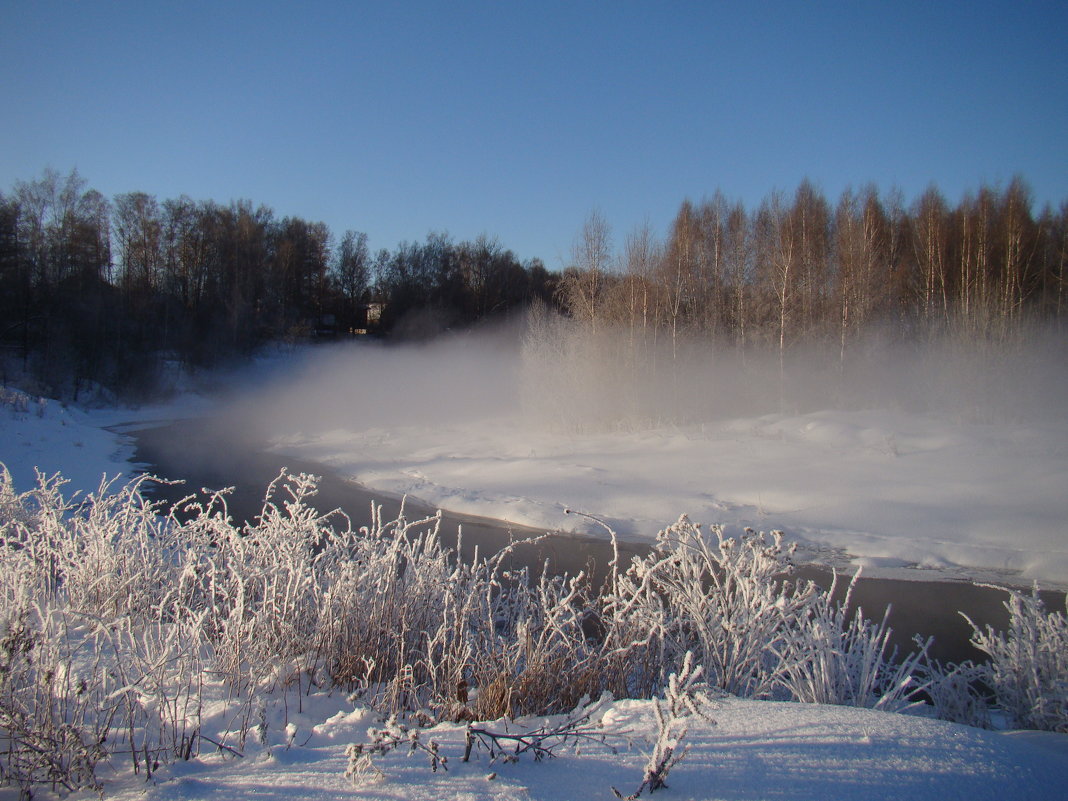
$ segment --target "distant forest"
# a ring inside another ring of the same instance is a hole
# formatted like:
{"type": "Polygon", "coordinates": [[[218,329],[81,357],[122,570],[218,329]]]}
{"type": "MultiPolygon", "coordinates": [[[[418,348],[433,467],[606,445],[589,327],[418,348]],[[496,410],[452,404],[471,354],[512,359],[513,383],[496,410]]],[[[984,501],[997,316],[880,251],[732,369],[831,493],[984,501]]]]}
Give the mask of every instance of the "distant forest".
{"type": "Polygon", "coordinates": [[[739,348],[770,347],[783,354],[799,343],[835,348],[843,358],[851,343],[878,326],[881,334],[910,339],[947,333],[972,339],[1003,340],[1027,330],[1023,324],[1038,319],[1062,320],[1068,307],[1068,202],[1055,213],[1048,206],[1035,218],[1029,188],[1018,178],[1001,190],[985,186],[951,206],[934,186],[907,207],[898,191],[882,198],[875,187],[845,191],[834,206],[808,180],[790,196],[774,192],[752,211],[718,193],[699,203],[683,202],[664,241],[659,241],[646,225],[627,235],[620,255],[615,257],[609,224],[597,213],[590,214],[575,243],[572,263],[562,275],[556,297],[570,315],[592,326],[619,325],[633,331],[653,331],[674,341],[696,335],[739,348]]]}
{"type": "Polygon", "coordinates": [[[370,252],[366,234],[347,230],[337,240],[325,224],[296,217],[278,218],[271,208],[244,200],[223,204],[184,197],[162,200],[140,191],[105,198],[74,171],[65,176],[47,169],[39,180],[17,183],[8,195],[0,193],[0,344],[3,348],[2,378],[33,379],[41,393],[76,399],[84,389],[102,387],[126,397],[153,393],[163,365],[205,366],[248,355],[264,343],[344,337],[360,332],[398,337],[423,337],[505,313],[538,298],[551,302],[556,290],[555,279],[536,258],[522,265],[514,254],[489,237],[455,244],[446,234],[428,234],[424,243],[403,242],[393,251],[370,252]]]}
{"type": "Polygon", "coordinates": [[[775,349],[782,359],[796,344],[816,342],[845,356],[852,343],[877,326],[905,339],[947,332],[985,341],[1012,338],[1034,319],[1063,321],[1068,300],[1068,202],[1035,214],[1029,188],[1018,178],[1002,188],[982,186],[952,206],[934,186],[908,205],[898,191],[883,195],[874,187],[845,191],[834,205],[808,180],[791,195],[772,193],[753,211],[717,192],[699,203],[684,201],[664,239],[646,225],[628,233],[617,250],[609,223],[595,211],[575,237],[569,264],[558,274],[536,259],[524,262],[489,236],[457,243],[444,233],[371,253],[366,234],[346,230],[338,240],[324,223],[277,215],[268,207],[243,200],[224,204],[181,197],[163,200],[139,191],[106,198],[77,174],[45,173],[0,195],[0,379],[34,380],[42,394],[74,398],[92,386],[128,396],[152,392],[164,364],[209,365],[248,354],[269,341],[346,337],[361,331],[393,338],[426,337],[515,311],[538,299],[593,329],[618,327],[675,342],[700,338],[721,347],[775,349]]]}

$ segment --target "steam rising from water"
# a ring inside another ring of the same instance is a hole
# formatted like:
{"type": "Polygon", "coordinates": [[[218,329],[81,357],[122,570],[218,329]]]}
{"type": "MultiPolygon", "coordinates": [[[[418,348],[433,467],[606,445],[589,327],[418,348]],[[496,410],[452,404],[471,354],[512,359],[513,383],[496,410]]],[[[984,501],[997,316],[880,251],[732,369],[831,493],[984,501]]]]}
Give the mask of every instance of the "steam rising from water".
{"type": "Polygon", "coordinates": [[[514,331],[502,329],[444,337],[426,344],[391,345],[371,340],[320,346],[303,350],[273,366],[268,375],[251,390],[238,395],[227,415],[233,425],[247,429],[255,436],[296,432],[311,434],[342,428],[376,428],[467,421],[514,412],[518,407],[519,338],[514,331]]]}
{"type": "Polygon", "coordinates": [[[738,351],[699,340],[672,340],[666,332],[647,336],[625,329],[591,330],[552,315],[501,327],[445,337],[427,344],[390,345],[376,342],[345,343],[307,349],[236,399],[229,412],[230,423],[256,436],[323,433],[330,430],[428,426],[508,416],[523,424],[560,430],[631,430],[653,426],[708,422],[718,419],[833,409],[885,408],[976,422],[1064,419],[1068,394],[1068,337],[1053,329],[1034,329],[1010,344],[978,344],[955,338],[904,344],[875,336],[850,345],[843,360],[837,347],[790,349],[783,374],[775,349],[738,351]]]}

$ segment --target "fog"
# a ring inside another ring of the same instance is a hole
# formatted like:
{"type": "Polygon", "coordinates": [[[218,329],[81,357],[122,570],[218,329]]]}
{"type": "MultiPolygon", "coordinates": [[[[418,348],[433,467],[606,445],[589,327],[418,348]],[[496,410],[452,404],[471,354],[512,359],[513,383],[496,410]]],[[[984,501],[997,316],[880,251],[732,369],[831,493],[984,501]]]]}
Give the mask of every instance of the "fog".
{"type": "Polygon", "coordinates": [[[231,425],[259,436],[284,435],[289,432],[311,434],[342,428],[379,428],[477,420],[518,411],[518,376],[521,364],[521,339],[518,327],[513,324],[441,337],[427,343],[394,345],[371,339],[298,349],[294,354],[268,361],[264,372],[253,379],[251,388],[238,389],[224,414],[231,425]]]}
{"type": "Polygon", "coordinates": [[[788,348],[782,372],[777,349],[712,346],[706,339],[679,337],[673,342],[668,331],[646,336],[624,328],[593,329],[553,315],[540,315],[474,331],[444,336],[427,343],[394,345],[371,340],[302,348],[238,391],[226,414],[230,426],[256,436],[312,435],[338,429],[365,429],[457,423],[507,416],[521,425],[558,431],[631,431],[666,425],[686,425],[738,417],[879,408],[961,422],[1022,422],[1064,418],[1068,388],[1068,338],[1054,328],[1034,327],[1009,342],[989,343],[952,335],[902,343],[890,329],[850,342],[843,354],[838,344],[788,348]]]}
{"type": "MultiPolygon", "coordinates": [[[[1034,329],[1010,342],[977,342],[957,336],[908,340],[889,329],[840,346],[790,348],[781,373],[776,349],[714,347],[699,339],[640,336],[628,329],[590,329],[559,317],[543,316],[414,345],[364,341],[301,348],[258,363],[257,371],[234,379],[241,387],[210,434],[208,460],[230,459],[224,475],[195,480],[261,484],[244,469],[266,445],[272,457],[314,472],[320,467],[382,498],[408,497],[427,506],[536,529],[598,536],[602,529],[563,510],[576,508],[593,514],[627,540],[646,541],[681,513],[731,529],[778,527],[815,554],[846,554],[869,570],[916,566],[995,581],[1007,570],[1018,580],[1064,583],[1068,572],[1064,535],[1068,473],[1068,346],[1055,329],[1034,329]],[[227,441],[251,435],[251,443],[227,441]]],[[[177,445],[195,455],[198,445],[190,440],[177,445]]]]}
{"type": "Polygon", "coordinates": [[[892,330],[875,331],[848,343],[844,351],[838,343],[788,347],[781,367],[777,349],[714,347],[705,339],[680,337],[673,343],[668,333],[642,338],[626,330],[588,331],[558,318],[536,321],[526,340],[522,373],[527,418],[544,424],[596,429],[694,423],[778,413],[797,414],[828,409],[851,410],[881,408],[972,422],[1013,422],[1064,417],[1068,385],[1068,349],[1063,332],[1035,326],[1008,343],[977,342],[958,336],[927,337],[920,341],[902,342],[892,330]]]}

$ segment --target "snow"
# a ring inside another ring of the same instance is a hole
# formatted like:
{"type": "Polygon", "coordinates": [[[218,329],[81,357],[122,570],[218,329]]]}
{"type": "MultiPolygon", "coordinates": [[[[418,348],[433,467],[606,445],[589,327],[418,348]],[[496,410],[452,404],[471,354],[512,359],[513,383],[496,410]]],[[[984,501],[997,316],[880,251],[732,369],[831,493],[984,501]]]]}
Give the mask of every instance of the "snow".
{"type": "MultiPolygon", "coordinates": [[[[1059,797],[1068,778],[1068,737],[1046,733],[990,732],[933,720],[862,709],[723,698],[709,710],[710,724],[693,717],[688,722],[689,754],[668,774],[668,788],[651,796],[672,799],[855,799],[1006,801],[1059,797]]],[[[556,757],[537,762],[526,755],[514,763],[491,762],[486,752],[475,751],[471,761],[463,764],[464,725],[447,723],[420,732],[421,742],[436,741],[448,760],[447,771],[432,772],[424,754],[400,749],[371,759],[380,772],[352,781],[345,777],[347,744],[369,742],[367,730],[378,723],[365,711],[342,708],[330,715],[329,698],[311,698],[312,708],[295,716],[293,745],[281,728],[271,733],[267,747],[253,746],[244,759],[207,755],[196,761],[162,768],[149,783],[129,777],[110,784],[106,798],[154,801],[249,798],[325,801],[329,799],[511,799],[556,801],[613,797],[611,786],[628,795],[640,785],[644,765],[657,734],[651,701],[615,701],[600,722],[614,751],[597,743],[567,744],[556,757]]],[[[483,726],[499,732],[542,721],[494,722],[483,726]]]]}
{"type": "Polygon", "coordinates": [[[444,509],[507,520],[524,526],[598,533],[589,523],[563,514],[564,508],[577,508],[606,520],[625,539],[648,538],[682,511],[693,519],[736,527],[779,528],[811,548],[846,552],[868,567],[909,564],[933,568],[978,567],[1058,584],[1068,579],[1068,496],[1068,426],[1026,427],[962,427],[950,431],[942,421],[906,417],[889,411],[821,413],[797,416],[767,416],[692,427],[619,434],[566,435],[524,430],[510,418],[446,425],[334,431],[277,438],[277,450],[327,465],[367,487],[396,495],[407,494],[444,509]]]}
{"type": "MultiPolygon", "coordinates": [[[[741,416],[696,425],[610,432],[554,430],[527,425],[513,396],[496,394],[489,406],[477,400],[471,383],[494,395],[510,378],[474,368],[460,390],[429,360],[403,381],[387,372],[386,361],[341,375],[316,356],[279,356],[242,380],[256,383],[260,414],[273,426],[275,449],[324,464],[384,494],[408,494],[443,508],[543,528],[599,532],[563,510],[568,506],[596,514],[629,539],[649,538],[684,511],[697,520],[763,529],[780,528],[821,556],[876,568],[918,567],[943,574],[996,575],[1063,586],[1068,580],[1068,420],[969,422],[883,409],[741,416]],[[332,395],[344,403],[285,417],[294,397],[313,401],[332,395]],[[399,399],[417,396],[435,416],[401,414],[399,399]],[[393,392],[399,404],[382,403],[393,392]]],[[[671,772],[663,799],[984,799],[1060,798],[1068,779],[1068,736],[1047,733],[985,731],[918,717],[860,709],[723,698],[711,711],[714,727],[696,720],[689,725],[690,754],[671,772]]],[[[104,775],[107,799],[526,799],[612,798],[610,787],[633,793],[657,732],[650,701],[617,701],[602,720],[606,731],[623,732],[618,754],[588,743],[547,761],[490,764],[485,754],[463,764],[463,726],[445,723],[421,735],[437,741],[449,759],[449,772],[432,773],[422,756],[396,751],[373,759],[382,775],[353,782],[346,778],[346,745],[364,741],[376,718],[336,696],[313,696],[242,759],[206,754],[191,762],[162,767],[148,783],[120,764],[104,775]]],[[[189,394],[165,406],[140,409],[83,410],[5,390],[0,409],[0,455],[21,490],[31,486],[34,467],[70,478],[72,490],[94,491],[102,473],[132,475],[131,449],[120,432],[156,420],[220,411],[218,402],[189,394]]],[[[236,406],[242,416],[252,408],[247,398],[236,406]]]]}
{"type": "Polygon", "coordinates": [[[35,484],[35,471],[39,470],[49,475],[60,471],[68,482],[67,490],[84,492],[96,491],[105,475],[112,478],[133,473],[128,460],[133,451],[121,436],[105,428],[111,412],[93,412],[49,400],[29,396],[17,389],[0,388],[0,463],[6,465],[17,487],[24,491],[35,484]]]}

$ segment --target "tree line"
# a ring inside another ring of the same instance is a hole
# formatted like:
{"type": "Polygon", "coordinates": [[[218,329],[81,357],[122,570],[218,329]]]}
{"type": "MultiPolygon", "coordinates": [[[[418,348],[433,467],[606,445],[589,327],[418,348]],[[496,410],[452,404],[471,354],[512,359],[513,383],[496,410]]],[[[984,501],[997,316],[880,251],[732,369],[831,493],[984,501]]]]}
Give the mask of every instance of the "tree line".
{"type": "Polygon", "coordinates": [[[635,332],[670,338],[671,345],[698,335],[743,349],[770,346],[782,355],[798,342],[833,347],[844,361],[853,343],[876,326],[889,326],[904,337],[948,332],[982,340],[1002,340],[1022,330],[1022,323],[1038,318],[1063,320],[1068,302],[1068,203],[1033,214],[1030,189],[1018,178],[1002,189],[984,185],[952,207],[934,185],[907,207],[898,190],[882,196],[874,186],[845,191],[834,205],[809,181],[802,182],[792,196],[773,192],[753,211],[717,192],[699,203],[683,201],[665,238],[659,239],[647,224],[628,234],[619,253],[613,247],[610,224],[598,213],[592,213],[576,238],[570,263],[560,281],[560,302],[570,315],[594,328],[616,324],[635,332]]]}
{"type": "Polygon", "coordinates": [[[834,205],[808,180],[790,195],[774,191],[752,210],[718,192],[699,202],[684,200],[664,238],[644,224],[629,233],[617,251],[609,223],[596,211],[585,220],[563,272],[551,272],[537,258],[524,262],[490,236],[457,243],[441,232],[372,253],[365,233],[347,229],[338,239],[325,224],[293,216],[279,217],[266,206],[242,199],[227,204],[130,192],[107,199],[78,174],[47,171],[0,194],[0,379],[33,377],[44,394],[74,396],[87,386],[103,386],[120,393],[149,391],[166,362],[203,366],[249,353],[265,342],[369,330],[397,337],[423,337],[509,312],[539,298],[593,329],[624,326],[630,343],[680,344],[700,338],[738,349],[777,349],[781,361],[794,345],[818,343],[844,361],[865,334],[879,327],[910,338],[948,332],[979,340],[1005,340],[1035,318],[1063,320],[1068,300],[1068,202],[1035,214],[1029,188],[1018,178],[1002,188],[983,185],[952,206],[934,185],[908,206],[899,190],[882,194],[873,186],[843,192],[834,205]]]}
{"type": "Polygon", "coordinates": [[[394,250],[369,251],[367,234],[348,229],[337,240],[325,224],[294,216],[278,217],[270,207],[243,199],[225,204],[182,197],[161,200],[140,190],[106,198],[74,171],[66,175],[47,169],[39,179],[16,183],[9,193],[0,192],[0,337],[3,377],[33,377],[44,394],[77,396],[87,386],[103,386],[120,393],[148,392],[156,385],[161,364],[207,365],[248,353],[267,341],[367,331],[420,337],[506,312],[535,298],[553,299],[556,278],[536,259],[523,263],[496,240],[484,235],[473,242],[454,242],[446,234],[430,233],[424,242],[403,242],[394,250]]]}

